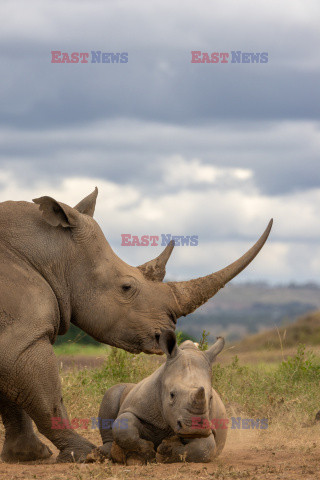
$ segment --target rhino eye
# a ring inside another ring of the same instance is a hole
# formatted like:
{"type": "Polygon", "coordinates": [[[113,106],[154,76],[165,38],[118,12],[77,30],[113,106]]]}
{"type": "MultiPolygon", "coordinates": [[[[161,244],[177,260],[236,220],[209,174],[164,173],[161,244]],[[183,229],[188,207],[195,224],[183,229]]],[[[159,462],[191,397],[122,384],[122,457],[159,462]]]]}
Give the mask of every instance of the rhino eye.
{"type": "Polygon", "coordinates": [[[174,392],[170,392],[170,397],[172,400],[175,396],[174,392]]]}
{"type": "Polygon", "coordinates": [[[131,285],[129,284],[123,284],[122,286],[122,290],[125,292],[127,292],[131,289],[131,285]]]}

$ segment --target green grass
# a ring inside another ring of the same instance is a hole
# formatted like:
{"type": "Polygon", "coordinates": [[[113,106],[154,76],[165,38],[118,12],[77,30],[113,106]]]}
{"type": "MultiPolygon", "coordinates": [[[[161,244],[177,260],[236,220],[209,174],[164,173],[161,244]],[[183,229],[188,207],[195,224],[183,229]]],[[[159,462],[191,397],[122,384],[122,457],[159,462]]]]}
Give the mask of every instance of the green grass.
{"type": "Polygon", "coordinates": [[[256,366],[240,365],[238,358],[234,357],[232,363],[224,367],[216,365],[213,370],[213,384],[221,394],[225,402],[235,406],[239,410],[246,414],[253,416],[265,416],[271,421],[284,423],[309,422],[313,420],[316,413],[320,408],[319,396],[320,368],[320,357],[310,352],[306,353],[304,345],[299,345],[296,354],[285,361],[271,366],[262,364],[256,366]]]}
{"type": "MultiPolygon", "coordinates": [[[[223,366],[216,364],[213,368],[213,386],[218,391],[227,407],[228,416],[240,415],[252,418],[268,418],[269,422],[278,422],[288,426],[305,422],[311,422],[320,408],[319,394],[320,372],[320,357],[315,355],[311,352],[306,353],[303,345],[299,347],[296,354],[287,360],[277,364],[241,365],[237,357],[233,358],[229,364],[223,366]]],[[[84,417],[97,416],[99,407],[105,391],[113,385],[122,382],[138,382],[150,374],[164,361],[163,357],[144,355],[146,354],[134,355],[111,347],[105,363],[101,368],[76,370],[62,373],[62,382],[65,401],[71,417],[75,415],[84,417]]]]}
{"type": "Polygon", "coordinates": [[[98,356],[102,356],[107,355],[110,351],[111,347],[107,345],[97,345],[99,346],[89,344],[87,345],[71,342],[67,342],[54,347],[54,351],[56,355],[75,355],[98,356]]]}

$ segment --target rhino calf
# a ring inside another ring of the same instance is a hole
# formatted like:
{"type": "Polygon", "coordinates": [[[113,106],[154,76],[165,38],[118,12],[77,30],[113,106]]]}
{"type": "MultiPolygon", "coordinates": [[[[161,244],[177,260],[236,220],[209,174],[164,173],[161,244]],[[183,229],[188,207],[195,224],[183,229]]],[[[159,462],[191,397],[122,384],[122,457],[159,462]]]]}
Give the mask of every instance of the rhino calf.
{"type": "Polygon", "coordinates": [[[206,352],[201,351],[190,341],[186,341],[178,348],[174,332],[165,330],[160,337],[160,346],[167,356],[166,362],[151,375],[137,384],[118,384],[107,390],[102,401],[99,413],[101,434],[103,445],[98,451],[108,458],[120,463],[132,464],[155,460],[168,463],[181,461],[198,462],[209,462],[221,452],[226,441],[227,431],[223,424],[226,417],[226,410],[217,392],[212,388],[211,373],[212,364],[224,346],[224,339],[219,336],[216,343],[206,352]],[[106,428],[106,423],[112,419],[114,420],[112,428],[106,428]]]}

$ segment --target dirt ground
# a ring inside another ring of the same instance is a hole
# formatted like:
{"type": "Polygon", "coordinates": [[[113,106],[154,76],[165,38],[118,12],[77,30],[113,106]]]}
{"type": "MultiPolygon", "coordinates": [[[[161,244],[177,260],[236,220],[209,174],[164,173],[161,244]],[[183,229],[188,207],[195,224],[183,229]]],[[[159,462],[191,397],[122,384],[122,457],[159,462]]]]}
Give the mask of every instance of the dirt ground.
{"type": "MultiPolygon", "coordinates": [[[[122,466],[109,463],[95,464],[55,464],[56,449],[52,458],[42,463],[5,464],[0,462],[0,479],[6,480],[31,479],[65,480],[71,479],[82,480],[109,478],[122,480],[127,479],[159,479],[163,480],[180,479],[190,480],[199,479],[217,479],[221,480],[236,479],[260,480],[265,479],[282,479],[289,480],[320,479],[320,425],[315,425],[306,428],[285,430],[280,427],[273,426],[267,430],[229,430],[229,436],[225,449],[217,460],[209,464],[152,464],[145,466],[122,466]]],[[[88,431],[85,436],[98,445],[100,441],[98,431],[88,431]]]]}

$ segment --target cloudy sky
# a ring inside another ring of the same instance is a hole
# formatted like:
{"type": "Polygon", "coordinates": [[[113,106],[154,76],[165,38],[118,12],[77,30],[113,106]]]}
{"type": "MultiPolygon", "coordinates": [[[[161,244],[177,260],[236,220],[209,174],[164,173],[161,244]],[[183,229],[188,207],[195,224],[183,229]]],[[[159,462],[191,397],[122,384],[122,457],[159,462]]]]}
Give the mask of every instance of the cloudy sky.
{"type": "Polygon", "coordinates": [[[320,280],[320,124],[319,113],[320,29],[320,3],[316,0],[266,0],[167,1],[125,0],[27,1],[3,0],[0,5],[1,26],[0,35],[1,86],[0,95],[0,200],[29,200],[40,195],[50,195],[66,203],[75,204],[97,185],[100,189],[96,217],[115,251],[127,262],[136,265],[160,253],[161,247],[121,247],[121,233],[159,235],[199,235],[198,247],[176,247],[168,269],[168,276],[179,279],[202,275],[225,266],[246,251],[261,234],[272,216],[275,222],[270,239],[254,263],[238,277],[239,281],[267,280],[271,283],[316,281],[320,280]],[[240,64],[191,64],[191,54],[194,50],[205,52],[268,52],[268,63],[240,64]],[[52,50],[64,52],[128,52],[128,63],[55,64],[50,62],[52,50]]]}

